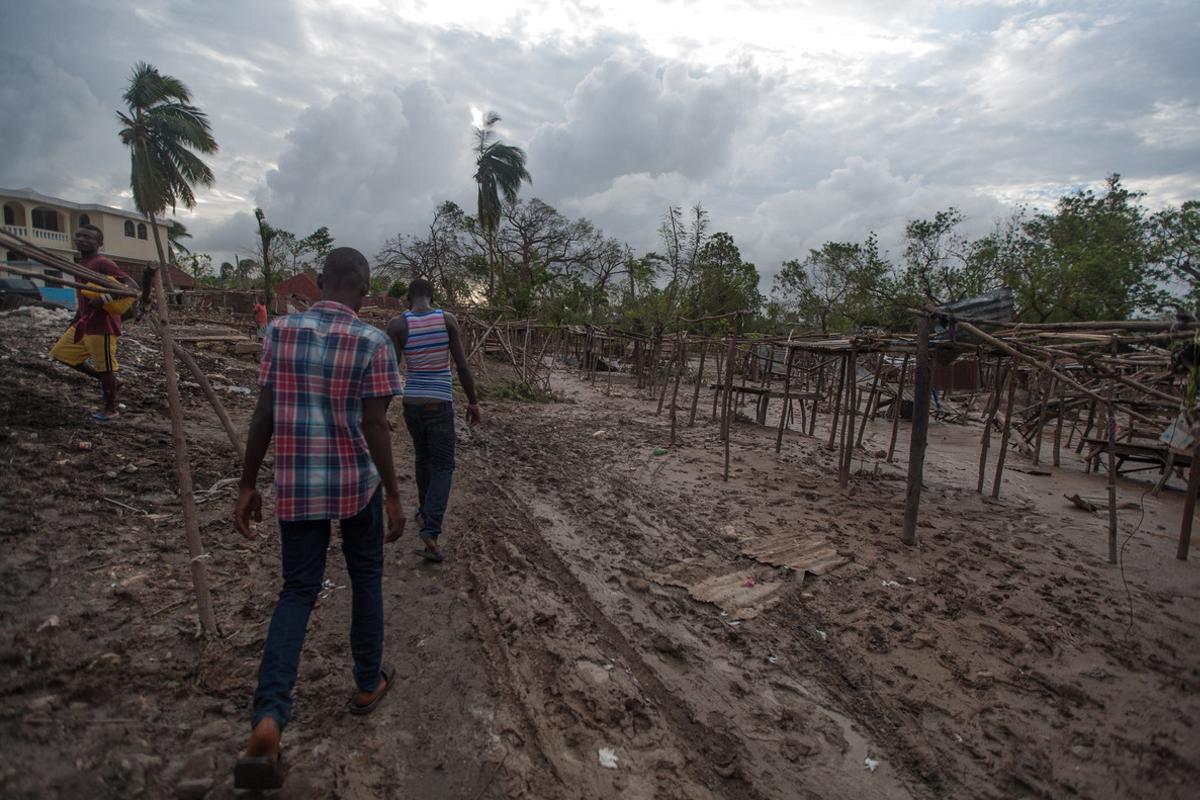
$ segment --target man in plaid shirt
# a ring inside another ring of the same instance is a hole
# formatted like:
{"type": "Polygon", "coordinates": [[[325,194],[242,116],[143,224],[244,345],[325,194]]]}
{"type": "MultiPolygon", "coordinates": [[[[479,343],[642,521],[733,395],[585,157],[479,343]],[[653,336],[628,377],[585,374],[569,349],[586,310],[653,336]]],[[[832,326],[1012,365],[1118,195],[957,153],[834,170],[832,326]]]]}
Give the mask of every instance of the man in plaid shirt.
{"type": "Polygon", "coordinates": [[[292,714],[292,695],[309,615],[321,589],[332,520],[340,520],[341,543],[352,587],[351,646],[357,692],[349,701],[348,712],[365,715],[377,707],[395,680],[395,670],[383,661],[383,543],[398,540],[404,528],[386,413],[390,399],[402,392],[394,349],[384,332],[359,320],[356,313],[369,289],[369,265],[362,254],[351,248],[337,248],[327,256],[319,282],[324,298],[304,313],[281,317],[268,326],[263,342],[259,382],[262,388],[250,427],[235,516],[236,528],[252,539],[251,517],[261,522],[262,499],[256,488],[257,473],[273,437],[275,442],[275,485],[284,583],[270,625],[254,700],[251,740],[235,768],[235,787],[245,789],[278,788],[283,778],[279,753],[281,735],[292,714]]]}

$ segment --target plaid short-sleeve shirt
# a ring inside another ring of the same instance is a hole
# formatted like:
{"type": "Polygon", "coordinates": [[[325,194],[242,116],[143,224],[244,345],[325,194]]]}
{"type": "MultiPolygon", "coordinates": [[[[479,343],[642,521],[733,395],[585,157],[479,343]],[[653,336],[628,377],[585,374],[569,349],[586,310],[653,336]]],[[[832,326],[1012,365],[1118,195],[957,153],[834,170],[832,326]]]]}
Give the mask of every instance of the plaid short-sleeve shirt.
{"type": "Polygon", "coordinates": [[[258,383],[273,390],[276,514],[279,520],[345,519],[356,515],[369,501],[381,482],[361,430],[362,401],[367,398],[400,395],[401,387],[393,345],[382,331],[361,321],[350,308],[335,302],[322,300],[303,313],[278,318],[268,326],[263,343],[258,383]]]}

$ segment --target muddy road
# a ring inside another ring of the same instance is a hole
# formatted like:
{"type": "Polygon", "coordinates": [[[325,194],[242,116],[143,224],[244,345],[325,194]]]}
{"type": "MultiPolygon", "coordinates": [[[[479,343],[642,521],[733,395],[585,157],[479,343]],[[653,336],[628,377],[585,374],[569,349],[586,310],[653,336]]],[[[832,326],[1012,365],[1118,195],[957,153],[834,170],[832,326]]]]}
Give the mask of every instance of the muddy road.
{"type": "MultiPolygon", "coordinates": [[[[669,415],[618,379],[611,393],[562,370],[553,379],[562,403],[485,403],[486,425],[460,432],[459,467],[447,522],[447,563],[429,566],[412,554],[416,536],[389,551],[386,575],[387,651],[402,679],[380,712],[366,720],[349,717],[348,591],[339,547],[331,548],[326,587],[310,624],[292,724],[283,739],[291,773],[280,797],[579,798],[1188,797],[1200,764],[1200,575],[1172,556],[1180,493],[1142,500],[1140,484],[1121,484],[1124,573],[1105,563],[1104,520],[1066,506],[1062,493],[1101,493],[1102,482],[1069,466],[1047,477],[1015,473],[997,504],[972,492],[977,427],[933,425],[920,549],[899,545],[903,469],[872,457],[888,426],[870,427],[847,494],[839,492],[824,437],[787,436],[777,457],[773,431],[744,422],[734,425],[732,480],[721,481],[722,448],[706,412],[668,448],[669,415]],[[780,566],[798,557],[814,571],[780,566]],[[803,547],[781,555],[782,539],[803,547]]],[[[100,429],[85,419],[94,388],[44,360],[59,322],[0,318],[0,360],[5,366],[0,512],[5,545],[0,568],[0,790],[4,797],[232,797],[231,765],[247,731],[253,681],[278,581],[277,533],[268,521],[250,544],[228,525],[237,461],[196,389],[184,387],[220,637],[198,639],[154,341],[135,327],[123,343],[129,406],[121,424],[100,429]]],[[[251,410],[254,363],[204,351],[197,355],[240,423],[251,410]]],[[[409,465],[409,445],[400,424],[395,439],[399,463],[409,465]]]]}

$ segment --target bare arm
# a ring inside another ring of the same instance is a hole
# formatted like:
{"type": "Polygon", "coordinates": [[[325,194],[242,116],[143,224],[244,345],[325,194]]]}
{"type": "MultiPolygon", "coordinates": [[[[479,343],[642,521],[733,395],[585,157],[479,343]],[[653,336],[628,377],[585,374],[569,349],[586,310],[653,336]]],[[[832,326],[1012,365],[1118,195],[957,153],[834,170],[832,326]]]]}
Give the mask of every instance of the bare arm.
{"type": "Polygon", "coordinates": [[[475,383],[462,342],[459,326],[453,315],[445,312],[444,316],[449,339],[449,349],[456,366],[461,384],[471,406],[476,406],[478,402],[475,383]]]}
{"type": "Polygon", "coordinates": [[[386,331],[394,346],[397,363],[400,363],[402,358],[407,336],[407,325],[404,316],[396,316],[389,321],[386,331]]]}
{"type": "Polygon", "coordinates": [[[273,436],[273,392],[269,386],[262,386],[260,391],[256,407],[250,422],[242,475],[239,484],[239,492],[234,515],[235,528],[248,538],[253,538],[253,533],[250,527],[251,517],[256,521],[262,522],[262,498],[256,487],[257,477],[273,436]]]}
{"type": "Polygon", "coordinates": [[[405,520],[399,497],[399,488],[395,472],[390,429],[387,418],[387,410],[391,400],[390,396],[365,398],[363,402],[362,431],[371,457],[381,476],[387,525],[386,542],[393,542],[400,538],[405,526],[405,520]]]}

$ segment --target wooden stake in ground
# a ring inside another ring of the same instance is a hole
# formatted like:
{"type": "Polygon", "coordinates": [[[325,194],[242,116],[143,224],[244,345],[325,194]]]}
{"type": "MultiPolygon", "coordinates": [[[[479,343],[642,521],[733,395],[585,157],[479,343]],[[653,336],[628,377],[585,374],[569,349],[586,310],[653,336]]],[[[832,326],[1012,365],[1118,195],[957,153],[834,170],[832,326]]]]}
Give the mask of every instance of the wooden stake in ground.
{"type": "MultiPolygon", "coordinates": [[[[1040,463],[1041,452],[1046,421],[1046,415],[1050,398],[1053,395],[1057,379],[1052,376],[1049,381],[1040,403],[1032,464],[1037,465],[1040,463]]],[[[1055,364],[1051,362],[1050,366],[1052,370],[1055,364]]]]}
{"type": "Polygon", "coordinates": [[[989,404],[989,412],[985,421],[981,441],[981,447],[977,488],[977,493],[982,493],[984,487],[987,457],[990,444],[991,429],[998,410],[1003,386],[1004,372],[998,358],[995,369],[995,379],[993,395],[989,404]]]}
{"type": "Polygon", "coordinates": [[[776,446],[775,450],[778,455],[781,451],[783,433],[787,423],[788,415],[790,409],[791,397],[790,393],[791,387],[791,379],[794,356],[796,351],[789,348],[785,360],[785,376],[784,393],[781,410],[781,416],[777,434],[776,446]]]}
{"type": "Polygon", "coordinates": [[[1189,552],[1191,535],[1197,496],[1200,491],[1200,440],[1198,440],[1192,451],[1187,484],[1187,494],[1185,498],[1180,530],[1180,535],[1177,552],[1177,560],[1187,560],[1189,552]]]}
{"type": "Polygon", "coordinates": [[[839,379],[837,384],[836,397],[833,404],[833,415],[829,440],[826,447],[833,449],[836,439],[846,376],[845,362],[848,357],[842,357],[840,365],[839,375],[839,379]]]}
{"type": "Polygon", "coordinates": [[[738,319],[735,315],[733,322],[733,328],[730,334],[727,355],[727,363],[725,381],[724,411],[722,425],[722,434],[724,441],[724,466],[723,479],[727,482],[729,477],[730,451],[732,396],[733,367],[735,356],[737,323],[738,319]]]}
{"type": "Polygon", "coordinates": [[[704,371],[706,354],[709,346],[708,342],[704,341],[702,346],[697,376],[695,383],[694,392],[689,418],[688,427],[694,427],[699,395],[701,386],[704,380],[704,371]]]}
{"type": "Polygon", "coordinates": [[[927,439],[930,398],[930,369],[929,344],[931,321],[928,316],[922,316],[919,321],[916,361],[912,428],[910,444],[905,512],[903,522],[902,541],[909,545],[917,545],[917,524],[923,480],[923,471],[927,439]]]}
{"type": "Polygon", "coordinates": [[[1062,436],[1066,406],[1065,390],[1059,382],[1058,412],[1056,418],[1056,424],[1052,458],[1052,465],[1057,468],[1061,466],[1061,450],[1062,436]]]}
{"type": "Polygon", "coordinates": [[[862,422],[858,430],[856,441],[856,446],[861,447],[866,425],[867,427],[868,417],[873,420],[875,415],[871,411],[872,405],[876,402],[876,398],[880,379],[881,363],[880,368],[875,370],[875,374],[868,397],[867,403],[863,410],[862,422]]]}
{"type": "Polygon", "coordinates": [[[847,359],[847,404],[842,441],[841,462],[839,468],[839,484],[842,489],[848,488],[848,482],[854,447],[854,440],[858,402],[857,359],[857,344],[852,344],[850,353],[847,359]]]}
{"type": "Polygon", "coordinates": [[[190,567],[196,595],[198,613],[203,631],[210,636],[217,632],[205,562],[206,555],[201,540],[186,438],[182,405],[175,366],[173,339],[169,319],[169,312],[160,268],[154,275],[154,294],[160,323],[159,330],[162,346],[163,363],[176,464],[177,479],[190,560],[190,567]]]}
{"type": "MultiPolygon", "coordinates": [[[[214,391],[208,378],[188,352],[180,344],[172,342],[174,354],[183,362],[199,385],[202,391],[217,415],[240,461],[244,459],[243,437],[239,436],[221,401],[214,391]]],[[[152,327],[157,335],[162,339],[162,327],[152,315],[149,319],[152,327]]]]}
{"type": "Polygon", "coordinates": [[[998,499],[1001,486],[1003,469],[1006,458],[1007,450],[1011,428],[1011,424],[1015,395],[1015,388],[1018,375],[1018,358],[1014,357],[1011,362],[1010,366],[1005,418],[1000,446],[991,495],[993,499],[998,499]]]}
{"type": "Polygon", "coordinates": [[[1108,395],[1108,506],[1109,528],[1109,564],[1116,564],[1118,560],[1117,545],[1117,501],[1115,452],[1116,436],[1116,419],[1114,399],[1115,391],[1115,382],[1110,381],[1108,395]]]}
{"type": "Polygon", "coordinates": [[[811,418],[809,421],[808,436],[815,436],[815,430],[820,402],[821,402],[824,388],[824,379],[825,361],[821,360],[818,366],[817,385],[814,400],[813,398],[811,418]]]}
{"type": "Polygon", "coordinates": [[[664,376],[657,407],[656,415],[660,415],[662,411],[667,391],[670,386],[673,374],[678,371],[677,366],[679,359],[680,352],[678,335],[673,344],[673,348],[672,356],[668,363],[668,369],[664,376]]]}
{"type": "Polygon", "coordinates": [[[723,365],[725,361],[718,348],[716,362],[716,378],[712,404],[712,412],[710,421],[714,423],[717,419],[717,414],[718,402],[722,394],[721,388],[724,384],[723,373],[723,365]]]}
{"type": "Polygon", "coordinates": [[[896,395],[893,406],[892,432],[886,461],[890,464],[893,460],[897,440],[899,423],[902,409],[903,393],[909,363],[910,355],[906,353],[903,360],[896,395]]]}
{"type": "Polygon", "coordinates": [[[677,399],[681,380],[686,364],[686,344],[681,334],[676,340],[676,346],[679,354],[676,360],[675,376],[670,415],[671,425],[670,445],[674,447],[676,440],[677,414],[677,399]]]}

